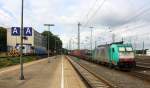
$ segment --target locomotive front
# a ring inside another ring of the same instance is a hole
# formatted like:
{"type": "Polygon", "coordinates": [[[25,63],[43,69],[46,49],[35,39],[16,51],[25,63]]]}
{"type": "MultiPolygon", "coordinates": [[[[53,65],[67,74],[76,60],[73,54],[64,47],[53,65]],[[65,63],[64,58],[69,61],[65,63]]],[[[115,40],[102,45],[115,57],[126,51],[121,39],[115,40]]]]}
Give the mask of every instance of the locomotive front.
{"type": "Polygon", "coordinates": [[[135,61],[135,57],[133,49],[131,45],[127,45],[123,44],[123,45],[118,46],[118,54],[119,58],[118,65],[120,68],[131,68],[135,67],[136,63],[135,61]]]}

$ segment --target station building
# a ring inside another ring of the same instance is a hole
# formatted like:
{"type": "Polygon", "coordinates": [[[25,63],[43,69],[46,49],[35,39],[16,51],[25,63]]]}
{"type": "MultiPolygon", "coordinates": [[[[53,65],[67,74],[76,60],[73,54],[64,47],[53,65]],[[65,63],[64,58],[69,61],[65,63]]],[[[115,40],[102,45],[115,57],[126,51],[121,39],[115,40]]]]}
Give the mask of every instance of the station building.
{"type": "MultiPolygon", "coordinates": [[[[26,36],[23,40],[23,47],[24,45],[23,53],[27,53],[36,52],[40,53],[41,52],[46,52],[47,41],[45,37],[40,33],[36,31],[36,30],[32,28],[32,36],[26,36]]],[[[18,49],[19,50],[21,40],[21,36],[19,35],[16,36],[12,35],[12,31],[11,28],[7,28],[7,50],[10,51],[14,49],[18,49]]]]}

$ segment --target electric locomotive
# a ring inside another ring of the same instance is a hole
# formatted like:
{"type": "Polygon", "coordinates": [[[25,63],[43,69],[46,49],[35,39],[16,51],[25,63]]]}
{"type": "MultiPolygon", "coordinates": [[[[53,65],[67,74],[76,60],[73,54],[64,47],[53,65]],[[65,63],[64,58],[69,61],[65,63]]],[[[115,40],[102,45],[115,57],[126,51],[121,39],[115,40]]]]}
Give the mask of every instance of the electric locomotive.
{"type": "Polygon", "coordinates": [[[98,46],[94,51],[93,56],[93,60],[97,62],[103,63],[104,64],[108,64],[110,68],[111,67],[118,67],[122,69],[125,68],[131,68],[135,67],[136,64],[135,59],[134,51],[131,44],[123,44],[123,42],[119,42],[115,43],[103,45],[98,46]]]}

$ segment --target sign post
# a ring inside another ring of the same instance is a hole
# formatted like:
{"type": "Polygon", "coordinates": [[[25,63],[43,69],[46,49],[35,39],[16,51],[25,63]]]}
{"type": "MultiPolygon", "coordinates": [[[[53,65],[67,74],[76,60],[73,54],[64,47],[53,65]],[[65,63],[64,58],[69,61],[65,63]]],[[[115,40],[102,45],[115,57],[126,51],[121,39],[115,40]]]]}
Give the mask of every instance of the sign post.
{"type": "Polygon", "coordinates": [[[24,80],[23,67],[23,58],[22,60],[23,52],[23,39],[27,39],[26,35],[27,36],[32,36],[32,27],[23,27],[23,0],[22,1],[22,10],[21,23],[21,28],[19,27],[12,27],[11,30],[11,35],[14,36],[20,36],[21,37],[20,48],[20,75],[19,79],[22,80],[24,80]]]}
{"type": "Polygon", "coordinates": [[[24,14],[23,16],[24,8],[24,0],[22,0],[21,13],[21,42],[20,55],[20,80],[24,80],[23,67],[23,57],[22,59],[23,53],[23,33],[24,35],[23,30],[23,18],[24,14]]]}

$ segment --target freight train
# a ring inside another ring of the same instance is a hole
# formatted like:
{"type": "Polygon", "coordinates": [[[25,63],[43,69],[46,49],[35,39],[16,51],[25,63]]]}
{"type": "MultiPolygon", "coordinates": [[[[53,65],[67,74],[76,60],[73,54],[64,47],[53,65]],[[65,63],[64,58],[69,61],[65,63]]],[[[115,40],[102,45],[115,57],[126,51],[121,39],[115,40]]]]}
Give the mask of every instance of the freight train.
{"type": "Polygon", "coordinates": [[[71,52],[70,55],[72,55],[80,58],[85,59],[89,61],[93,61],[94,62],[103,64],[109,66],[111,68],[116,67],[120,69],[129,69],[129,70],[135,67],[136,65],[134,51],[131,44],[123,44],[123,42],[118,42],[114,43],[102,45],[97,46],[91,53],[89,52],[86,51],[88,50],[76,50],[71,52]]]}

